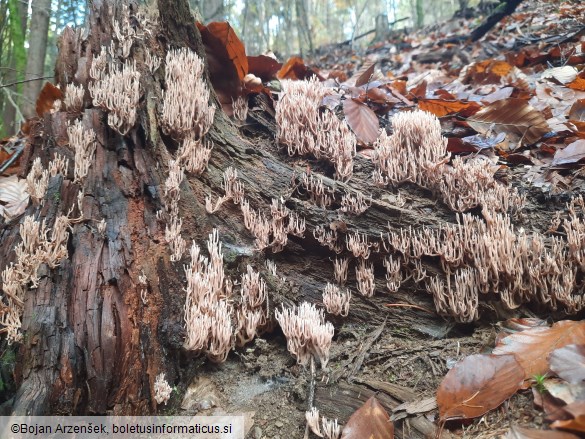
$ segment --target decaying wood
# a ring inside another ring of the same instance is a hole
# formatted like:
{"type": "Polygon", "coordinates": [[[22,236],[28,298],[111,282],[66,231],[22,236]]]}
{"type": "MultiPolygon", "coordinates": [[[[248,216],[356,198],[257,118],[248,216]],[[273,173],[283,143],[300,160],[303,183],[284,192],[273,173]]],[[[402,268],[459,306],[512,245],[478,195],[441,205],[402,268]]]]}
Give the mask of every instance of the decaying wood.
{"type": "MultiPolygon", "coordinates": [[[[124,138],[106,126],[104,111],[93,108],[82,113],[83,126],[95,130],[98,144],[94,161],[84,186],[84,221],[73,226],[68,248],[70,257],[54,270],[44,272],[39,288],[28,292],[23,321],[25,337],[19,351],[18,386],[13,408],[14,414],[145,414],[157,411],[151,392],[156,375],[164,370],[170,382],[193,376],[192,371],[181,370],[183,334],[184,275],[181,263],[171,264],[162,224],[155,215],[162,206],[161,193],[167,162],[178,145],[158,131],[156,102],[161,100],[161,72],[143,83],[143,97],[136,127],[124,138]],[[138,277],[143,272],[148,280],[148,302],[143,304],[138,277]],[[97,232],[97,223],[103,219],[108,224],[104,235],[97,232]]],[[[336,202],[327,210],[316,206],[291,185],[307,167],[305,162],[290,158],[274,141],[275,127],[263,111],[256,115],[256,125],[242,127],[245,138],[220,110],[208,135],[214,146],[208,171],[199,178],[192,177],[182,184],[180,206],[185,239],[202,243],[213,227],[218,229],[225,251],[226,270],[235,278],[246,264],[263,265],[264,254],[254,251],[253,238],[242,224],[239,207],[226,203],[218,216],[205,212],[205,195],[220,196],[223,173],[229,165],[236,168],[253,208],[268,209],[272,198],[284,197],[288,207],[307,220],[305,238],[291,238],[283,253],[270,255],[287,281],[285,286],[269,280],[273,306],[305,300],[319,302],[325,283],[333,278],[332,252],[320,246],[310,231],[343,220],[349,232],[358,230],[376,243],[389,226],[394,229],[426,225],[435,227],[455,216],[439,212],[428,194],[416,189],[408,199],[408,207],[398,207],[388,198],[387,191],[372,188],[372,205],[362,216],[343,215],[338,209],[342,194],[371,186],[371,160],[357,156],[353,178],[348,184],[331,179],[332,171],[323,167],[324,183],[334,191],[336,202]]],[[[92,59],[112,38],[111,22],[121,11],[106,1],[93,0],[87,33],[66,29],[61,39],[55,78],[62,88],[73,80],[86,88],[92,59]]],[[[355,295],[348,322],[377,325],[390,331],[394,326],[411,324],[415,329],[433,325],[437,317],[412,309],[386,309],[389,296],[379,294],[371,298],[355,295]]],[[[187,46],[204,56],[201,39],[185,1],[159,0],[160,29],[154,37],[164,49],[187,46]]],[[[46,163],[56,152],[73,158],[67,146],[67,122],[76,116],[57,111],[34,122],[20,176],[25,177],[31,160],[39,156],[46,163]]],[[[51,224],[58,214],[65,213],[75,202],[80,188],[70,176],[52,178],[44,207],[29,206],[25,215],[35,215],[51,224]]],[[[317,401],[341,418],[360,405],[374,390],[341,382],[337,387],[317,387],[317,401]]],[[[0,232],[0,261],[14,261],[13,247],[18,241],[18,220],[3,226],[0,232]]],[[[432,307],[429,295],[412,296],[415,284],[392,296],[390,300],[432,307]]],[[[421,419],[410,422],[419,432],[430,431],[432,423],[421,419]]],[[[373,337],[358,356],[360,365],[377,337],[373,337]]],[[[388,398],[382,400],[390,409],[405,401],[388,398]]],[[[381,267],[382,254],[373,252],[371,260],[381,267]]],[[[376,284],[379,293],[385,289],[382,274],[376,284]]],[[[142,54],[138,49],[133,55],[141,66],[142,54]]]]}
{"type": "MultiPolygon", "coordinates": [[[[404,402],[414,401],[420,398],[412,390],[393,384],[374,381],[365,381],[353,383],[340,382],[334,386],[323,384],[317,386],[315,394],[315,405],[320,408],[320,413],[330,419],[346,419],[367,401],[371,396],[375,396],[388,412],[392,413],[393,409],[400,406],[404,402]]],[[[436,426],[423,416],[395,422],[395,436],[399,439],[425,439],[436,435],[436,426]]],[[[450,439],[456,437],[444,430],[441,439],[450,439]]]]}

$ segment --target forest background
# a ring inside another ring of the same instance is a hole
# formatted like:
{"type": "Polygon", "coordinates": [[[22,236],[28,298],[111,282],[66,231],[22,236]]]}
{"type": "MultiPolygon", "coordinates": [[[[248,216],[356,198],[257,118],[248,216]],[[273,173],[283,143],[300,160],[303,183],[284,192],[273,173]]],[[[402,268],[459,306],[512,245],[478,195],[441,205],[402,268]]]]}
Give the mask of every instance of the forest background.
{"type": "MultiPolygon", "coordinates": [[[[272,51],[281,61],[293,55],[305,56],[320,47],[349,40],[357,49],[372,41],[373,36],[357,39],[362,34],[375,28],[376,16],[386,16],[393,30],[406,30],[432,25],[452,16],[456,11],[477,6],[478,0],[286,0],[189,0],[190,5],[204,23],[215,21],[229,21],[251,55],[272,51]]],[[[88,0],[0,0],[0,108],[2,116],[0,120],[0,136],[4,137],[15,133],[24,119],[34,115],[34,104],[44,82],[52,79],[58,48],[58,37],[66,26],[75,27],[82,26],[86,18],[88,0]]],[[[137,3],[148,4],[152,2],[142,0],[137,3]]]]}

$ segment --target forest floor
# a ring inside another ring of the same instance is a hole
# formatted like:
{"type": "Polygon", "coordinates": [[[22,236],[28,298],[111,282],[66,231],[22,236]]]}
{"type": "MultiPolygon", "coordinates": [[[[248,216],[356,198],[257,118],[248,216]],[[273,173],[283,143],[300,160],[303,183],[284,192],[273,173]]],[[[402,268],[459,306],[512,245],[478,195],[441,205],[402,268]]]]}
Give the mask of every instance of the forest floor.
{"type": "MultiPolygon", "coordinates": [[[[545,140],[527,146],[522,141],[478,146],[474,140],[448,143],[451,151],[484,154],[502,166],[497,177],[518,188],[527,196],[526,206],[516,226],[546,234],[555,211],[564,210],[570,196],[585,192],[585,180],[582,165],[583,149],[561,166],[552,166],[557,152],[583,134],[585,95],[582,84],[571,88],[585,60],[584,5],[572,2],[525,2],[516,13],[499,24],[479,43],[440,43],[456,35],[464,35],[478,20],[453,19],[446,23],[415,33],[397,33],[388,41],[378,43],[357,52],[346,46],[329,46],[314,55],[306,64],[317,68],[324,77],[349,78],[369,63],[375,62],[385,77],[396,79],[395,87],[404,82],[403,97],[418,101],[420,107],[438,89],[446,88],[470,64],[489,60],[482,71],[469,72],[465,90],[451,88],[445,102],[465,94],[468,102],[501,92],[500,100],[523,92],[523,81],[528,83],[533,95],[530,104],[544,115],[554,132],[545,140]],[[542,73],[547,69],[575,66],[575,74],[568,79],[557,69],[558,77],[551,81],[542,73]],[[567,118],[576,121],[580,135],[562,134],[567,118]],[[496,60],[505,64],[504,73],[489,65],[496,60]],[[417,87],[426,78],[426,89],[417,87]]],[[[384,303],[416,304],[412,309],[395,308],[380,315],[393,315],[391,325],[379,322],[341,323],[337,325],[327,374],[318,371],[314,402],[328,418],[338,418],[341,424],[372,394],[376,394],[395,421],[397,437],[433,437],[432,424],[437,425],[435,394],[442,379],[455,363],[469,355],[491,351],[506,319],[526,317],[560,320],[567,316],[525,306],[510,312],[485,303],[481,321],[461,326],[434,314],[432,302],[420,289],[407,287],[401,294],[380,296],[375,303],[383,309],[384,303]],[[417,416],[420,421],[413,430],[412,425],[417,416]]],[[[186,393],[182,408],[168,409],[181,414],[247,413],[248,438],[301,438],[305,433],[305,414],[310,387],[310,372],[299,366],[287,351],[284,336],[277,331],[254,341],[250,346],[231,355],[226,363],[218,366],[208,364],[187,389],[177,389],[180,394],[186,393]]],[[[513,424],[540,429],[545,427],[545,414],[535,405],[532,388],[518,392],[498,408],[472,421],[447,426],[442,437],[480,438],[512,437],[506,435],[513,424]]],[[[448,111],[439,115],[446,136],[460,138],[457,117],[448,111]]],[[[425,209],[434,208],[433,202],[409,192],[407,196],[411,209],[425,214],[425,209]]],[[[368,147],[363,147],[357,162],[368,159],[368,147]]],[[[389,123],[393,111],[381,117],[381,124],[389,123]]],[[[440,100],[441,93],[431,97],[440,100]]],[[[273,142],[267,135],[266,144],[273,142]]]]}

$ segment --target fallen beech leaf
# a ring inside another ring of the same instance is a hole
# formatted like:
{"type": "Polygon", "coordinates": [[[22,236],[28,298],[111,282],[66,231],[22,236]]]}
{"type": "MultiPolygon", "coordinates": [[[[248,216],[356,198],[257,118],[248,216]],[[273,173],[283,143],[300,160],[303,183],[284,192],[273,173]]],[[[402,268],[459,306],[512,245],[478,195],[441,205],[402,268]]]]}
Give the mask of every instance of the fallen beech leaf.
{"type": "Polygon", "coordinates": [[[209,70],[209,76],[214,89],[224,110],[228,115],[232,115],[232,103],[242,92],[242,80],[247,73],[248,65],[244,50],[243,55],[240,53],[235,53],[239,50],[243,50],[243,46],[228,23],[211,23],[207,26],[197,23],[205,49],[209,70]],[[245,69],[247,71],[242,76],[245,69]]]}
{"type": "Polygon", "coordinates": [[[548,69],[541,73],[541,79],[549,79],[553,78],[562,84],[566,84],[572,82],[577,76],[578,72],[576,68],[571,66],[565,66],[561,67],[557,67],[548,69]]]}
{"type": "Polygon", "coordinates": [[[59,88],[48,82],[43,86],[36,103],[36,112],[39,117],[41,117],[46,113],[52,110],[54,106],[55,101],[63,99],[63,93],[59,88]]]}
{"type": "MultiPolygon", "coordinates": [[[[564,412],[563,407],[567,404],[563,400],[555,397],[547,391],[542,389],[539,390],[536,385],[533,385],[531,389],[533,395],[535,407],[542,409],[545,415],[545,419],[550,422],[561,419],[562,420],[567,419],[566,413],[564,412]]],[[[551,379],[545,379],[544,383],[551,379]]]]}
{"type": "Polygon", "coordinates": [[[394,426],[387,412],[373,395],[355,412],[352,415],[343,429],[341,439],[394,439],[394,426]]]}
{"type": "Polygon", "coordinates": [[[306,66],[302,58],[298,57],[291,57],[282,67],[277,74],[277,78],[282,79],[302,80],[310,78],[312,76],[317,76],[320,81],[324,79],[314,70],[306,66]]]}
{"type": "Polygon", "coordinates": [[[568,87],[575,90],[585,91],[585,77],[579,76],[581,77],[578,77],[566,86],[568,87]]]}
{"type": "Polygon", "coordinates": [[[479,84],[496,83],[500,83],[501,78],[511,73],[514,67],[505,61],[491,60],[486,60],[481,62],[473,63],[465,69],[461,79],[463,83],[468,83],[472,81],[479,84]]]}
{"type": "Polygon", "coordinates": [[[549,370],[548,357],[551,352],[569,344],[581,344],[585,343],[585,321],[580,322],[570,321],[561,321],[548,328],[542,327],[537,327],[516,333],[503,338],[493,351],[494,355],[515,354],[525,373],[525,379],[531,378],[537,375],[543,375],[549,370]]]}
{"type": "Polygon", "coordinates": [[[270,57],[265,55],[261,55],[257,56],[247,56],[248,64],[248,72],[262,79],[262,81],[267,82],[271,80],[276,79],[276,75],[278,71],[282,68],[282,64],[270,57]]]}
{"type": "Polygon", "coordinates": [[[551,424],[551,427],[565,429],[582,433],[585,433],[585,401],[577,401],[564,407],[563,410],[573,416],[573,419],[567,420],[562,420],[556,421],[551,424]]]}
{"type": "Polygon", "coordinates": [[[479,104],[472,102],[449,101],[440,99],[420,99],[418,103],[420,109],[431,113],[438,117],[442,117],[451,114],[455,114],[465,110],[472,109],[474,113],[480,110],[479,104]]]}
{"type": "Polygon", "coordinates": [[[559,377],[572,384],[577,384],[585,380],[585,345],[581,344],[579,345],[573,344],[571,345],[567,345],[552,352],[550,356],[550,367],[551,371],[555,372],[559,377]]]}
{"type": "Polygon", "coordinates": [[[578,439],[578,437],[570,433],[562,432],[551,430],[538,430],[526,428],[514,425],[511,428],[505,438],[506,439],[578,439]]]}
{"type": "Polygon", "coordinates": [[[457,100],[457,97],[451,93],[446,90],[442,89],[435,90],[435,94],[438,98],[449,101],[453,101],[457,100]]]}
{"type": "Polygon", "coordinates": [[[410,90],[410,94],[415,98],[424,99],[426,95],[427,86],[427,82],[422,80],[419,84],[410,90]]]}
{"type": "MultiPolygon", "coordinates": [[[[551,378],[553,377],[544,379],[542,384],[547,393],[557,400],[562,401],[562,405],[570,404],[578,400],[585,400],[585,382],[580,382],[576,384],[571,384],[560,378],[551,378]]],[[[565,417],[558,419],[567,419],[565,417]]],[[[556,418],[551,420],[557,420],[556,418]]]]}
{"type": "Polygon", "coordinates": [[[495,91],[487,95],[481,97],[481,101],[485,104],[489,104],[497,101],[505,99],[510,98],[514,90],[514,87],[502,87],[504,88],[499,88],[495,91]]]}
{"type": "Polygon", "coordinates": [[[437,401],[440,417],[442,421],[457,419],[467,419],[477,417],[497,407],[516,392],[520,387],[524,379],[524,373],[519,363],[514,355],[484,355],[480,354],[470,356],[457,363],[447,374],[442,381],[437,392],[437,401]]]}
{"type": "Polygon", "coordinates": [[[16,175],[11,175],[10,177],[0,178],[0,213],[7,221],[22,214],[28,205],[29,199],[29,195],[26,180],[23,179],[19,180],[16,175]]]}
{"type": "Polygon", "coordinates": [[[514,333],[520,331],[522,331],[536,327],[549,327],[548,323],[544,320],[539,318],[512,318],[498,324],[498,326],[501,326],[503,330],[509,333],[514,333]]]}
{"type": "Polygon", "coordinates": [[[461,153],[476,152],[480,149],[473,145],[468,143],[464,143],[461,138],[452,137],[448,138],[447,149],[448,152],[457,153],[461,153]]]}
{"type": "Polygon", "coordinates": [[[233,29],[228,22],[212,22],[207,25],[207,30],[223,44],[231,61],[236,69],[239,79],[242,80],[248,72],[248,61],[243,43],[240,40],[233,29]]]}
{"type": "Polygon", "coordinates": [[[373,76],[374,71],[375,67],[375,62],[370,62],[372,63],[367,63],[362,66],[357,73],[356,72],[357,77],[355,81],[355,86],[358,87],[366,84],[370,82],[373,76]]]}
{"type": "Polygon", "coordinates": [[[481,110],[467,120],[468,124],[477,131],[483,134],[493,131],[498,133],[503,132],[516,135],[523,145],[527,145],[534,144],[550,131],[548,124],[542,113],[536,110],[525,101],[517,98],[511,98],[497,101],[481,110]]]}
{"type": "Polygon", "coordinates": [[[375,113],[366,105],[352,98],[344,100],[343,107],[346,120],[358,139],[365,143],[372,143],[377,139],[379,131],[379,122],[375,113]]]}
{"type": "Polygon", "coordinates": [[[565,147],[564,149],[556,151],[551,164],[553,166],[575,164],[579,162],[585,158],[585,140],[579,139],[565,147]]]}
{"type": "Polygon", "coordinates": [[[585,99],[579,99],[573,104],[569,112],[569,119],[573,121],[585,121],[585,99]]]}
{"type": "Polygon", "coordinates": [[[504,141],[506,137],[504,133],[500,133],[494,137],[488,138],[480,135],[470,136],[462,138],[463,144],[469,144],[478,149],[488,149],[493,148],[497,145],[504,141]]]}

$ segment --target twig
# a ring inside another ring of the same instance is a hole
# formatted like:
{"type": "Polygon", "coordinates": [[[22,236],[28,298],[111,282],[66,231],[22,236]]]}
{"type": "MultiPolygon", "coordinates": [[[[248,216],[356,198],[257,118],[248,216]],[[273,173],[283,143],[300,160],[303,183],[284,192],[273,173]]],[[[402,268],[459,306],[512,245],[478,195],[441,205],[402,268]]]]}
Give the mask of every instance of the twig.
{"type": "Polygon", "coordinates": [[[16,112],[18,122],[19,122],[25,119],[24,118],[20,109],[18,106],[12,98],[11,94],[9,89],[4,88],[8,86],[0,84],[0,89],[3,89],[7,98],[9,102],[14,108],[16,112]]]}
{"type": "Polygon", "coordinates": [[[14,82],[7,84],[0,84],[0,88],[4,88],[14,86],[12,85],[17,85],[30,82],[41,80],[50,79],[54,78],[54,76],[48,76],[46,77],[32,78],[24,80],[14,82]]]}

